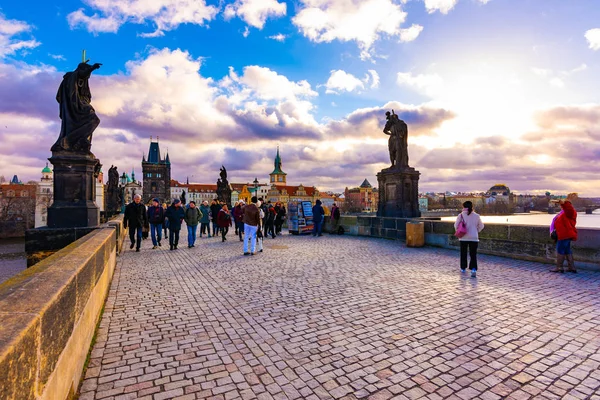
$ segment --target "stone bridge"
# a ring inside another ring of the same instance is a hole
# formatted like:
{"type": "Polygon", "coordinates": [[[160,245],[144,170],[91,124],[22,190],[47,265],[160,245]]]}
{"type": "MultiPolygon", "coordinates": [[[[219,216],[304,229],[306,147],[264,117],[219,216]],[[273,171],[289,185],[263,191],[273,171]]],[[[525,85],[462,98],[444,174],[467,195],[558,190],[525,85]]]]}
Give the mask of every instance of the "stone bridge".
{"type": "MultiPolygon", "coordinates": [[[[580,270],[578,274],[550,274],[546,264],[482,255],[477,279],[459,272],[457,251],[438,248],[407,248],[402,241],[348,236],[285,236],[265,240],[265,252],[243,257],[241,243],[232,234],[226,243],[214,238],[200,238],[195,248],[151,250],[147,240],[139,254],[127,249],[118,257],[105,307],[79,391],[80,400],[103,399],[358,399],[433,399],[570,398],[581,399],[600,398],[600,273],[580,270]]],[[[0,380],[0,394],[13,393],[13,398],[50,398],[37,386],[27,396],[8,391],[10,386],[0,380]]],[[[16,376],[0,372],[1,379],[27,379],[22,375],[16,376]]]]}

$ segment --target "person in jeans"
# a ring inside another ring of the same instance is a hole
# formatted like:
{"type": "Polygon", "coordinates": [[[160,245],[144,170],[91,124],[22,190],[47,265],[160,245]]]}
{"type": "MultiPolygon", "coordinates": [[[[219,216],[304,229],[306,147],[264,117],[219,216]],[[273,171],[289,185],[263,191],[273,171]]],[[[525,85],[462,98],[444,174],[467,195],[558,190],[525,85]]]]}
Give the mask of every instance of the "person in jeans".
{"type": "Polygon", "coordinates": [[[195,247],[195,243],[198,225],[203,215],[196,205],[194,201],[189,201],[189,208],[186,209],[185,214],[185,221],[187,226],[188,236],[188,248],[195,247]]]}
{"type": "Polygon", "coordinates": [[[151,232],[151,237],[153,245],[153,249],[161,246],[161,239],[164,221],[164,215],[165,213],[163,207],[161,206],[158,198],[154,198],[151,205],[148,209],[147,214],[151,232]]]}
{"type": "Polygon", "coordinates": [[[141,201],[141,195],[135,194],[132,202],[126,206],[124,218],[124,228],[129,227],[129,233],[131,244],[129,249],[133,249],[136,245],[136,252],[140,251],[143,227],[147,224],[147,218],[146,207],[141,201]]]}
{"type": "Polygon", "coordinates": [[[251,203],[244,208],[243,220],[244,224],[244,255],[246,256],[255,254],[256,246],[256,241],[257,231],[260,221],[260,213],[258,208],[256,204],[258,200],[256,196],[252,196],[251,203]],[[248,244],[249,240],[251,243],[250,253],[248,250],[248,244]]]}
{"type": "Polygon", "coordinates": [[[578,234],[576,227],[577,213],[570,201],[565,201],[561,200],[559,203],[563,211],[553,220],[554,230],[556,231],[557,239],[556,247],[557,259],[556,267],[549,272],[553,272],[564,273],[563,265],[566,258],[568,266],[567,271],[573,273],[577,272],[574,265],[574,261],[571,246],[571,242],[577,240],[578,234]]]}
{"type": "Polygon", "coordinates": [[[200,222],[200,233],[199,235],[201,238],[204,233],[207,233],[209,238],[211,237],[210,218],[210,209],[207,201],[205,200],[200,207],[200,211],[202,215],[200,222]]]}
{"type": "Polygon", "coordinates": [[[245,202],[242,200],[237,203],[238,204],[234,207],[233,212],[234,219],[236,226],[236,231],[239,236],[239,241],[243,241],[244,226],[243,219],[243,210],[245,206],[245,202]]]}
{"type": "Polygon", "coordinates": [[[230,226],[232,226],[232,218],[230,213],[226,204],[224,204],[219,212],[217,216],[217,222],[221,231],[222,238],[222,242],[227,241],[226,236],[228,232],[230,226]]]}
{"type": "Polygon", "coordinates": [[[169,229],[169,236],[170,250],[176,250],[178,245],[179,239],[179,235],[181,228],[182,222],[185,217],[185,213],[181,205],[180,199],[174,199],[172,205],[168,207],[165,215],[165,219],[168,223],[169,229]]]}
{"type": "Polygon", "coordinates": [[[468,252],[470,257],[469,268],[471,271],[471,277],[476,277],[476,272],[478,268],[477,261],[477,252],[479,240],[478,234],[485,227],[480,217],[480,215],[473,211],[473,205],[471,201],[467,201],[463,203],[464,210],[457,217],[455,224],[455,229],[457,229],[461,221],[464,221],[466,226],[467,232],[463,237],[459,239],[460,243],[460,264],[461,272],[465,272],[467,268],[467,254],[468,252]]]}
{"type": "Polygon", "coordinates": [[[317,199],[315,204],[312,209],[313,217],[313,231],[312,236],[322,236],[322,225],[324,218],[324,214],[325,214],[324,210],[322,206],[322,202],[318,199],[317,199]]]}

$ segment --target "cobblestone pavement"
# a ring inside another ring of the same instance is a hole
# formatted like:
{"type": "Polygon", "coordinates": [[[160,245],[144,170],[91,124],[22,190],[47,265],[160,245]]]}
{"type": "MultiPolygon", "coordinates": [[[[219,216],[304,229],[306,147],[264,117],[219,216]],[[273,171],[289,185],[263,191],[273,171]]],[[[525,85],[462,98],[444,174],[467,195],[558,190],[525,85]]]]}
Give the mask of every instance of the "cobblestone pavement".
{"type": "Polygon", "coordinates": [[[472,278],[458,271],[458,252],[431,248],[406,248],[402,242],[343,236],[306,237],[286,236],[265,240],[265,253],[244,258],[240,242],[231,233],[226,244],[219,239],[199,239],[196,248],[180,247],[178,251],[151,250],[147,240],[140,254],[127,250],[121,255],[79,399],[252,399],[352,399],[359,398],[382,399],[498,399],[502,398],[521,399],[600,399],[600,273],[580,271],[579,275],[547,273],[548,265],[481,255],[479,277],[472,278]]]}

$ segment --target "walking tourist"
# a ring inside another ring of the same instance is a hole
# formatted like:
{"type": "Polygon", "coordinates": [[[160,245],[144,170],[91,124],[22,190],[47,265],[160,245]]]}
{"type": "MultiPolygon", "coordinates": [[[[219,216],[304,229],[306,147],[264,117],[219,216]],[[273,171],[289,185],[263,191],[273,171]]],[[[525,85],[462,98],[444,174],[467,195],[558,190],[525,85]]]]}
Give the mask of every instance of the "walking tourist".
{"type": "Polygon", "coordinates": [[[207,201],[205,200],[200,207],[200,211],[202,215],[200,222],[200,227],[201,225],[199,237],[200,236],[201,238],[204,233],[207,233],[209,238],[211,237],[210,218],[210,209],[207,201]]]}
{"type": "Polygon", "coordinates": [[[189,207],[185,211],[185,221],[187,226],[188,236],[188,248],[195,247],[195,243],[198,225],[203,215],[200,210],[196,207],[196,203],[193,201],[189,201],[189,207]]]}
{"type": "Polygon", "coordinates": [[[172,204],[168,207],[164,218],[168,221],[169,233],[169,238],[170,250],[174,250],[177,249],[182,222],[185,217],[185,213],[181,205],[181,199],[174,199],[172,204]]]}
{"type": "Polygon", "coordinates": [[[236,223],[236,221],[234,213],[236,208],[239,204],[239,203],[237,200],[230,211],[230,213],[232,220],[233,225],[235,229],[235,235],[238,235],[238,226],[236,223]]]}
{"type": "MultiPolygon", "coordinates": [[[[163,223],[163,229],[165,232],[165,239],[168,239],[169,237],[168,231],[169,227],[169,220],[167,219],[165,219],[163,223]]],[[[165,213],[166,216],[167,214],[167,203],[163,204],[163,209],[165,213]]]]}
{"type": "Polygon", "coordinates": [[[239,235],[239,241],[243,241],[244,228],[243,217],[243,211],[245,204],[243,200],[238,202],[234,208],[233,213],[233,215],[235,223],[236,230],[236,234],[239,235]]]}
{"type": "Polygon", "coordinates": [[[561,200],[559,203],[563,211],[553,220],[554,231],[556,232],[556,252],[557,254],[556,267],[549,272],[553,272],[564,273],[563,265],[566,258],[567,261],[567,271],[573,273],[577,272],[574,265],[574,261],[571,246],[571,242],[577,240],[578,234],[576,227],[577,213],[571,202],[567,200],[565,201],[561,200]]]}
{"type": "Polygon", "coordinates": [[[322,206],[322,202],[318,199],[317,199],[315,204],[312,209],[313,217],[313,231],[312,236],[322,236],[322,225],[324,218],[324,210],[322,206]]]}
{"type": "Polygon", "coordinates": [[[282,230],[282,226],[286,215],[286,209],[284,205],[280,202],[278,202],[275,208],[277,214],[275,220],[275,234],[280,235],[282,230]]]}
{"type": "Polygon", "coordinates": [[[214,200],[213,200],[210,207],[211,213],[211,218],[213,233],[213,237],[217,237],[216,236],[219,232],[219,228],[217,222],[217,218],[219,210],[220,212],[221,206],[216,199],[214,200]]]}
{"type": "Polygon", "coordinates": [[[340,210],[336,203],[334,202],[332,206],[331,213],[331,234],[333,234],[337,233],[338,228],[339,224],[340,214],[340,210]]]}
{"type": "Polygon", "coordinates": [[[274,207],[272,203],[269,202],[267,210],[267,215],[265,219],[266,223],[264,230],[264,234],[267,236],[271,235],[271,236],[274,240],[275,236],[276,238],[274,225],[276,214],[276,212],[274,207]]]}
{"type": "Polygon", "coordinates": [[[252,196],[251,203],[244,208],[243,220],[244,224],[244,255],[254,255],[256,250],[256,240],[257,230],[260,223],[260,213],[258,207],[256,206],[257,200],[256,196],[252,196]],[[248,246],[250,241],[250,253],[248,246]]]}
{"type": "Polygon", "coordinates": [[[459,238],[460,244],[460,264],[461,272],[465,272],[467,268],[467,251],[470,257],[469,268],[471,271],[471,277],[476,277],[476,272],[478,268],[477,261],[477,252],[479,240],[478,234],[485,227],[480,217],[480,215],[473,211],[473,205],[471,201],[467,201],[463,203],[463,210],[457,217],[455,224],[455,229],[459,229],[459,225],[463,221],[466,227],[466,234],[459,238]]]}
{"type": "Polygon", "coordinates": [[[257,242],[258,252],[263,252],[263,249],[264,227],[262,222],[264,218],[264,213],[261,207],[263,202],[259,201],[258,201],[257,205],[259,212],[259,224],[257,230],[257,242]]]}
{"type": "Polygon", "coordinates": [[[141,195],[135,194],[132,202],[126,206],[124,218],[124,228],[129,228],[129,234],[131,243],[129,248],[132,249],[136,246],[136,252],[140,251],[142,236],[142,230],[147,221],[146,207],[141,201],[141,195]]]}
{"type": "Polygon", "coordinates": [[[222,242],[227,241],[226,236],[228,232],[230,226],[232,226],[232,218],[230,213],[226,204],[224,204],[220,210],[217,215],[217,221],[222,237],[222,242]]]}
{"type": "Polygon", "coordinates": [[[153,250],[161,246],[161,239],[164,221],[165,217],[164,218],[165,212],[162,206],[161,206],[158,197],[152,200],[152,205],[148,209],[147,213],[148,219],[150,225],[151,233],[151,237],[153,245],[153,250]]]}

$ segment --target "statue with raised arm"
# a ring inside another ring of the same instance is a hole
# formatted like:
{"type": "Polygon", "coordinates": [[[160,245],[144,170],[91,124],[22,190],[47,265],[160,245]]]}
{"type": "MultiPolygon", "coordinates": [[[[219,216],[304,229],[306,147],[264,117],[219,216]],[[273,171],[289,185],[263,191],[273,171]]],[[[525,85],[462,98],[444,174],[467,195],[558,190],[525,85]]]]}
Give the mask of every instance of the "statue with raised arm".
{"type": "Polygon", "coordinates": [[[91,154],[91,148],[92,134],[99,124],[100,120],[91,104],[91,94],[88,82],[92,72],[100,67],[102,64],[96,63],[90,66],[87,61],[79,64],[76,70],[65,74],[58,90],[56,99],[59,104],[61,123],[61,131],[58,139],[51,149],[54,152],[66,152],[84,154],[86,155],[91,154]]]}

